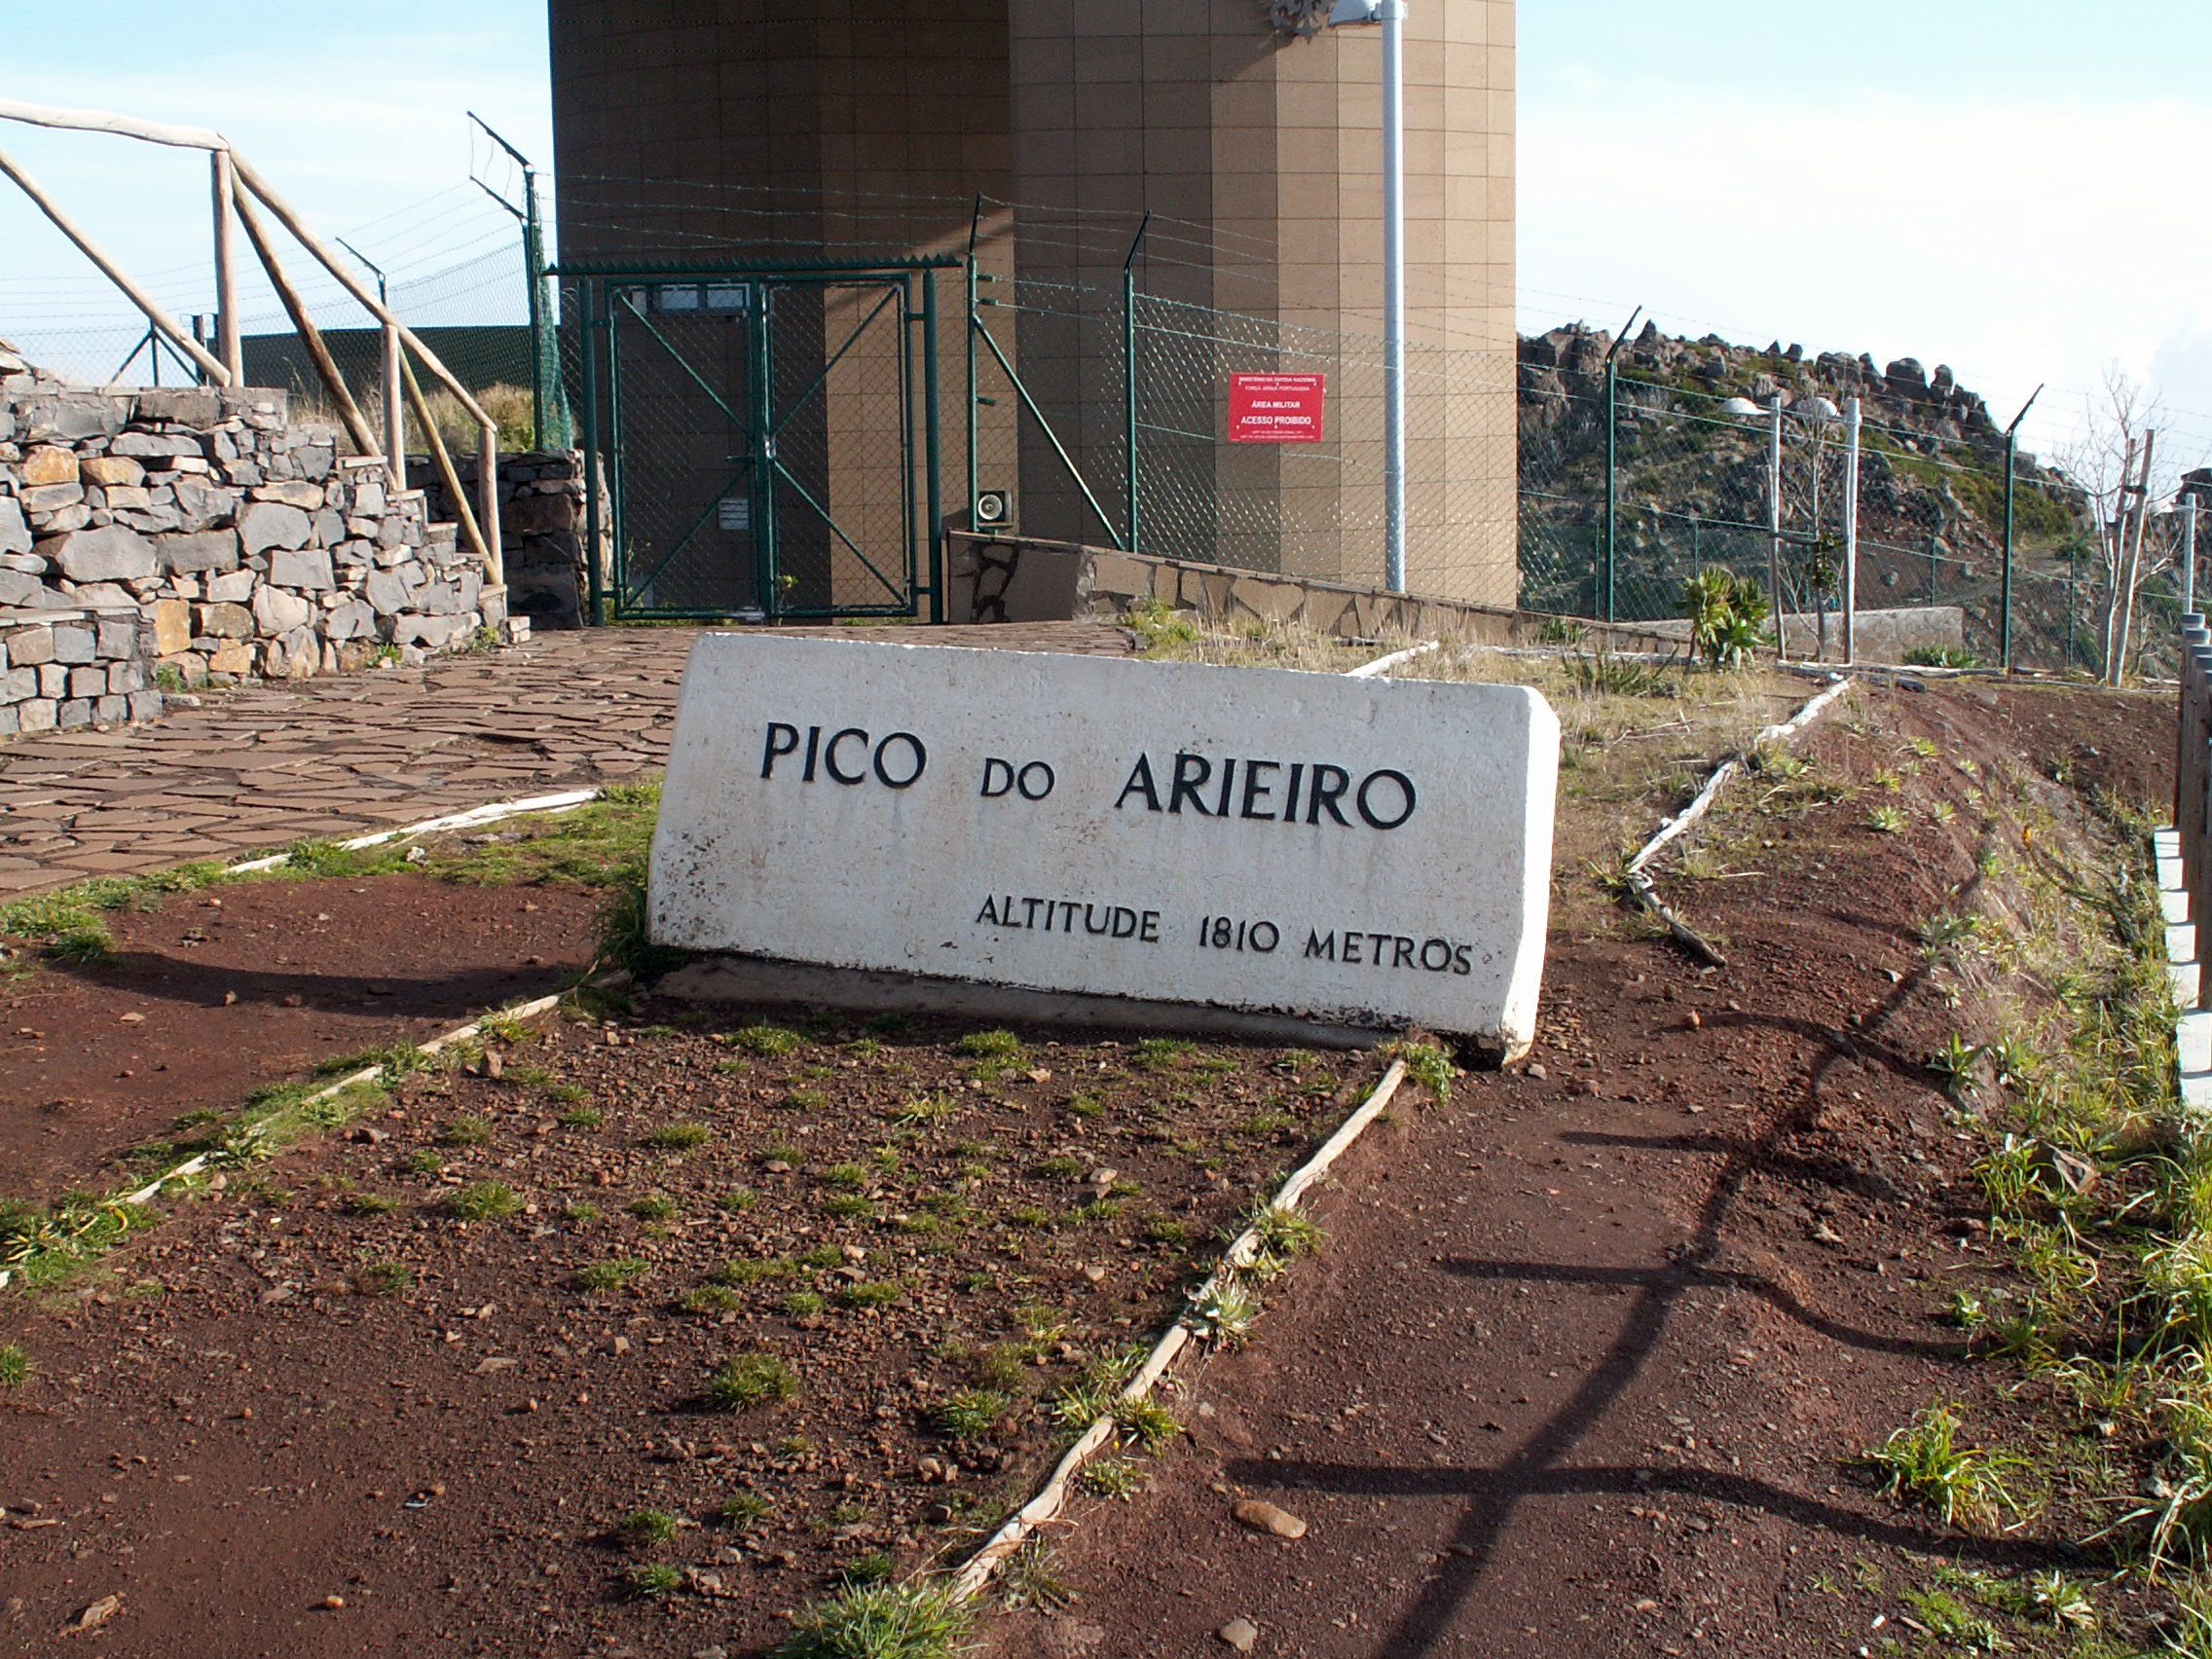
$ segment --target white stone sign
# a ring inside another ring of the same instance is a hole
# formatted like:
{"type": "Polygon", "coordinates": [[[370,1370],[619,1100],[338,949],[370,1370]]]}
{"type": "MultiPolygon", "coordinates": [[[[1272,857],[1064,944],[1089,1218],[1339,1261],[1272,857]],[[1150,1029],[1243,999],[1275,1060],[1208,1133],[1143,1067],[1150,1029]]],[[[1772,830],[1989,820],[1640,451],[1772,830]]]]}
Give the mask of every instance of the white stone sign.
{"type": "Polygon", "coordinates": [[[1545,936],[1559,726],[1543,697],[1526,686],[1344,678],[1310,673],[728,633],[701,638],[686,666],[649,875],[652,937],[674,946],[1031,988],[1196,1004],[1360,1027],[1419,1026],[1518,1054],[1532,1036],[1545,936]]]}

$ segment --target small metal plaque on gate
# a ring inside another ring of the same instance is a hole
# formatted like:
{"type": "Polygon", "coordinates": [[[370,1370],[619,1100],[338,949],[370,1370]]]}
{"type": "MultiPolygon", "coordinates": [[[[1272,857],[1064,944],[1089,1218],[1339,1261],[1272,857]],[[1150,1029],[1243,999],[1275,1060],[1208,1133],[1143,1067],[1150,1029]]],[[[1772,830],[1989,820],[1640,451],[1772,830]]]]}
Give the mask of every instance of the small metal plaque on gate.
{"type": "Polygon", "coordinates": [[[741,497],[721,498],[718,502],[717,523],[720,531],[743,532],[751,529],[751,502],[749,498],[741,497]]]}

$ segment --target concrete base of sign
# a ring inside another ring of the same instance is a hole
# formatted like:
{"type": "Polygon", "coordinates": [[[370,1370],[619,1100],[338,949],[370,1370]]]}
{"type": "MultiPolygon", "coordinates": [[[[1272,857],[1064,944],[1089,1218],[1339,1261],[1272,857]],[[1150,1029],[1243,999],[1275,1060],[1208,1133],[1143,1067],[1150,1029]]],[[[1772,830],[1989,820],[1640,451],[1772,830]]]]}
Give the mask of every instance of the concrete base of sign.
{"type": "MultiPolygon", "coordinates": [[[[896,973],[840,969],[732,956],[716,956],[678,969],[655,983],[654,993],[682,1001],[739,1007],[784,1005],[830,1009],[857,1014],[920,1014],[1019,1024],[1208,1036],[1227,1041],[1344,1049],[1369,1048],[1391,1039],[1393,1032],[1340,1026],[1234,1010],[1107,996],[1041,991],[896,973]]],[[[1461,1047],[1461,1062],[1493,1066],[1506,1057],[1495,1049],[1461,1047]]]]}

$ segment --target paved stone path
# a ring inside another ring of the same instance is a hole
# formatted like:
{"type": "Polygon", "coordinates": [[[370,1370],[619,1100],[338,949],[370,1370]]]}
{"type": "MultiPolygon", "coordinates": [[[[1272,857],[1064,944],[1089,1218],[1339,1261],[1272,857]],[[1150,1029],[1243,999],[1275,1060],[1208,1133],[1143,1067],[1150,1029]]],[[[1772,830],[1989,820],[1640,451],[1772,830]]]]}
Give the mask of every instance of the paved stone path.
{"type": "MultiPolygon", "coordinates": [[[[513,650],[439,659],[420,669],[380,671],[213,693],[147,727],[45,734],[0,745],[0,893],[26,893],[96,875],[156,868],[193,860],[234,860],[304,838],[360,834],[496,800],[625,778],[663,764],[684,655],[700,629],[608,628],[542,636],[513,650]]],[[[1053,623],[968,627],[793,630],[796,632],[927,644],[1125,654],[1130,637],[1111,625],[1053,623]]]]}

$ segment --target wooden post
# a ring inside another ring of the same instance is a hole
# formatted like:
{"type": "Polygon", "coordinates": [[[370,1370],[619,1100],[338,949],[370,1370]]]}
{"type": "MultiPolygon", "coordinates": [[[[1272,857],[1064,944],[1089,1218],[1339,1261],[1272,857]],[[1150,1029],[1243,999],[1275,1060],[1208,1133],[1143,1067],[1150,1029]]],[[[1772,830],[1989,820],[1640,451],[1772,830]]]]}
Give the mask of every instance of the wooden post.
{"type": "Polygon", "coordinates": [[[230,371],[232,386],[243,385],[242,350],[236,295],[232,217],[235,190],[229,150],[210,151],[213,218],[213,251],[217,315],[216,350],[230,371]]]}
{"type": "Polygon", "coordinates": [[[493,564],[493,556],[460,481],[450,455],[438,430],[411,364],[402,355],[401,368],[409,405],[425,439],[425,445],[463,533],[471,546],[484,561],[489,574],[493,564]]]}
{"type": "Polygon", "coordinates": [[[266,273],[335,403],[358,453],[365,455],[377,455],[382,445],[347,387],[307,308],[283,271],[248,201],[242,195],[235,200],[236,212],[266,273]]]}
{"type": "Polygon", "coordinates": [[[1844,542],[1842,579],[1842,654],[1845,665],[1855,664],[1859,510],[1862,418],[1861,400],[1854,396],[1846,401],[1847,438],[1846,474],[1842,506],[1844,542]]]}
{"type": "Polygon", "coordinates": [[[349,267],[298,217],[245,160],[234,154],[234,165],[239,182],[263,203],[281,225],[366,310],[381,322],[398,327],[403,343],[459,400],[477,424],[497,430],[497,424],[461,381],[418,336],[404,325],[384,302],[363,285],[349,267]]]}
{"type": "Polygon", "coordinates": [[[406,490],[405,401],[401,371],[402,350],[398,330],[387,323],[382,330],[382,391],[387,470],[394,490],[406,490]]]}
{"type": "Polygon", "coordinates": [[[502,535],[499,523],[500,491],[498,473],[498,448],[497,427],[480,428],[478,458],[478,510],[482,549],[485,562],[485,582],[489,586],[504,589],[502,535]]]}
{"type": "Polygon", "coordinates": [[[233,385],[231,369],[203,349],[147,294],[5,153],[0,151],[0,171],[14,181],[79,250],[142,312],[152,326],[175,345],[220,385],[233,385]]]}
{"type": "Polygon", "coordinates": [[[2140,572],[2142,549],[2149,509],[2149,494],[2156,431],[2146,428],[2141,450],[2141,471],[2136,487],[2135,518],[2131,537],[2123,517],[2121,531],[2125,561],[2117,630],[2118,645],[2112,658],[2109,683],[2118,686],[2124,682],[2127,650],[2130,641],[2140,572]]]}

